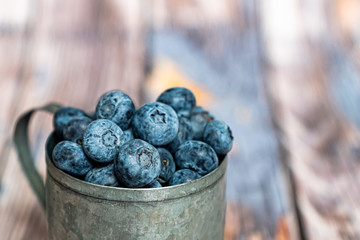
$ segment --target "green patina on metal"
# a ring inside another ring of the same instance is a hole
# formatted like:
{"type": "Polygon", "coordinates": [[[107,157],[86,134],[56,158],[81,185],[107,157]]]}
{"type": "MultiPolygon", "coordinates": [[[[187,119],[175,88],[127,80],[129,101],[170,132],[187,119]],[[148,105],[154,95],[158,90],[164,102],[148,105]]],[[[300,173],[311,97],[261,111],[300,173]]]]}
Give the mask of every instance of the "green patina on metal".
{"type": "Polygon", "coordinates": [[[50,135],[46,147],[47,174],[46,187],[46,208],[49,226],[49,239],[56,239],[223,239],[225,215],[225,191],[227,158],[223,161],[217,169],[202,178],[185,184],[157,189],[133,189],[109,187],[91,184],[72,177],[57,169],[51,162],[50,154],[55,142],[54,138],[50,135]]]}
{"type": "Polygon", "coordinates": [[[224,234],[226,173],[227,159],[223,160],[219,167],[209,174],[197,180],[184,184],[156,189],[135,189],[119,188],[96,185],[71,177],[55,167],[50,159],[52,150],[56,143],[54,134],[49,135],[46,145],[46,152],[47,174],[45,189],[37,172],[30,154],[29,144],[27,136],[27,128],[31,115],[36,111],[47,111],[53,113],[60,105],[49,104],[41,108],[34,109],[25,114],[18,120],[14,136],[14,140],[16,145],[20,161],[32,187],[37,195],[41,204],[45,205],[49,229],[49,239],[141,239],[160,240],[169,239],[194,240],[198,239],[211,240],[223,239],[224,234]]]}

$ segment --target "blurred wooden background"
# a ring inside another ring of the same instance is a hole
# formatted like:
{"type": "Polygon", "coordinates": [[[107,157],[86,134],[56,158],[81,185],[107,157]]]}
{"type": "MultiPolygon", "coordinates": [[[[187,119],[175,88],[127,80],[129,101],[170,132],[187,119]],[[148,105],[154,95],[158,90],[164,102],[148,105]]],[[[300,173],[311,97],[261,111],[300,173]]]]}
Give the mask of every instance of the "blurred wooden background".
{"type": "MultiPolygon", "coordinates": [[[[236,142],[230,155],[227,190],[227,210],[225,239],[277,239],[360,239],[360,112],[357,108],[360,98],[360,2],[356,0],[276,0],[272,1],[228,0],[159,0],[143,1],[107,0],[51,1],[0,0],[0,160],[0,239],[46,239],[46,219],[21,170],[11,140],[15,120],[22,112],[50,101],[54,101],[92,111],[101,94],[110,89],[122,89],[133,97],[138,107],[146,101],[153,101],[159,92],[170,86],[185,85],[194,91],[199,103],[212,111],[216,117],[226,121],[233,130],[236,142]]],[[[32,120],[31,133],[33,152],[40,171],[45,178],[44,142],[51,129],[51,116],[40,113],[32,120]]]]}

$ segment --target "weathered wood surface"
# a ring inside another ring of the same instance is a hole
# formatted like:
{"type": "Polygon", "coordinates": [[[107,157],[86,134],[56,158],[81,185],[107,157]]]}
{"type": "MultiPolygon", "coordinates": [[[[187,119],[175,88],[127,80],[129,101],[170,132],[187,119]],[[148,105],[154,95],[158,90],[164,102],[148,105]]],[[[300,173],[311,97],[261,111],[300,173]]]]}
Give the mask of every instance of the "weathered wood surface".
{"type": "MultiPolygon", "coordinates": [[[[0,61],[1,111],[6,114],[1,114],[1,139],[0,178],[2,189],[0,196],[0,231],[1,239],[46,239],[46,219],[19,166],[15,152],[9,143],[16,117],[24,111],[51,101],[82,108],[88,111],[93,111],[97,100],[103,92],[112,89],[122,89],[134,98],[136,103],[140,102],[140,84],[143,80],[144,68],[144,34],[146,30],[142,15],[139,1],[87,1],[32,1],[27,4],[22,1],[0,2],[0,12],[16,11],[11,15],[0,14],[0,18],[5,17],[0,22],[0,61]],[[21,7],[21,11],[14,8],[21,7]]],[[[44,114],[40,114],[33,119],[30,136],[33,141],[34,155],[41,173],[45,175],[44,142],[52,127],[51,118],[44,114]]]]}
{"type": "Polygon", "coordinates": [[[302,223],[302,236],[306,239],[360,239],[360,183],[359,146],[360,142],[358,105],[360,97],[358,59],[353,57],[359,54],[358,41],[354,26],[359,26],[359,5],[357,1],[335,1],[334,6],[325,1],[320,2],[310,1],[300,7],[300,1],[285,1],[279,0],[274,2],[262,1],[261,19],[264,35],[264,43],[267,54],[266,63],[268,80],[267,84],[273,101],[274,116],[281,132],[281,138],[288,153],[288,161],[295,183],[296,199],[302,223]],[[311,24],[305,19],[312,19],[311,24]],[[279,16],[279,12],[287,13],[279,16]],[[326,13],[325,9],[332,10],[326,13]],[[344,8],[348,9],[344,14],[344,8]]]}
{"type": "MultiPolygon", "coordinates": [[[[74,4],[70,2],[53,2],[33,1],[34,5],[27,6],[22,21],[16,26],[12,25],[17,15],[10,15],[9,25],[2,24],[4,30],[1,36],[2,59],[9,55],[12,61],[7,60],[2,66],[1,82],[8,90],[2,96],[6,114],[3,119],[2,160],[2,185],[0,216],[0,232],[8,239],[19,239],[23,238],[42,239],[47,235],[45,219],[20,169],[13,151],[8,144],[14,119],[25,110],[49,101],[56,101],[91,111],[100,93],[113,88],[122,88],[141,103],[140,84],[145,68],[144,50],[148,52],[148,67],[153,67],[152,75],[160,68],[160,75],[167,71],[159,61],[161,57],[171,59],[180,70],[173,75],[185,75],[195,87],[208,86],[199,91],[199,102],[213,111],[232,126],[237,140],[231,158],[229,170],[228,199],[229,203],[225,239],[287,239],[296,226],[287,192],[286,177],[279,161],[279,154],[265,95],[261,87],[263,83],[261,69],[257,25],[251,22],[255,17],[254,5],[244,9],[243,3],[236,1],[212,2],[208,9],[208,3],[200,1],[155,1],[148,3],[117,1],[81,1],[74,4]],[[17,51],[10,51],[9,43],[17,46],[17,51]],[[247,12],[252,13],[245,18],[247,12]]],[[[34,151],[39,167],[44,175],[43,143],[51,128],[50,117],[40,113],[33,121],[31,137],[34,141],[34,151]]],[[[156,94],[156,89],[146,95],[156,94]]],[[[166,86],[167,78],[162,86],[166,86]]]]}
{"type": "MultiPolygon", "coordinates": [[[[15,118],[24,111],[49,101],[54,101],[92,111],[99,96],[105,91],[116,88],[125,90],[139,106],[146,100],[151,100],[166,87],[183,84],[195,90],[200,104],[211,110],[217,117],[226,121],[233,129],[236,141],[229,161],[227,195],[228,203],[225,239],[360,239],[360,196],[359,137],[360,117],[356,109],[360,94],[359,77],[359,29],[360,4],[356,0],[314,1],[285,0],[267,1],[230,0],[222,1],[183,0],[121,1],[110,0],[50,1],[35,0],[27,2],[19,0],[0,1],[0,103],[0,157],[0,235],[2,239],[46,239],[46,220],[19,166],[10,139],[15,118]],[[148,81],[143,83],[146,73],[148,81]]],[[[31,130],[34,152],[40,172],[45,175],[43,143],[51,129],[51,118],[45,114],[40,114],[33,119],[31,130]]]]}
{"type": "MultiPolygon", "coordinates": [[[[203,90],[212,96],[210,100],[202,99],[200,103],[210,110],[219,118],[226,121],[232,128],[235,139],[235,144],[230,156],[227,187],[228,211],[227,239],[274,239],[280,228],[290,229],[284,236],[288,238],[297,239],[297,225],[292,206],[287,183],[287,172],[283,168],[280,161],[281,156],[272,122],[265,92],[263,88],[265,78],[262,74],[260,35],[256,21],[256,4],[238,1],[228,0],[226,1],[154,1],[153,10],[153,30],[150,35],[150,54],[155,64],[159,63],[165,69],[170,68],[167,62],[172,62],[186,77],[187,81],[182,83],[194,88],[203,90]]],[[[148,89],[155,85],[157,81],[166,82],[166,77],[159,74],[147,85],[148,89]]],[[[156,96],[160,89],[153,87],[156,96]]],[[[179,85],[180,81],[174,81],[173,85],[179,85]]]]}

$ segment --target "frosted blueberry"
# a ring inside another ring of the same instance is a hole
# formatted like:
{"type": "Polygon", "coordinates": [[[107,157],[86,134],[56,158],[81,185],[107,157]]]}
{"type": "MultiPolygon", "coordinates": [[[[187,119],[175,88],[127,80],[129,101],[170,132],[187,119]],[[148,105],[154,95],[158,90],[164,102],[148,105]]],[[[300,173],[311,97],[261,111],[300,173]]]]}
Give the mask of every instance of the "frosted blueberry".
{"type": "Polygon", "coordinates": [[[233,137],[232,132],[228,125],[225,122],[217,120],[208,123],[205,128],[203,136],[203,141],[210,145],[215,151],[216,153],[220,155],[225,155],[231,150],[233,142],[233,137]]]}
{"type": "Polygon", "coordinates": [[[172,154],[175,154],[176,151],[179,146],[188,140],[192,140],[193,136],[193,131],[191,123],[187,118],[181,117],[179,119],[179,129],[177,134],[173,141],[170,144],[169,142],[168,148],[172,154]]]}
{"type": "Polygon", "coordinates": [[[185,111],[191,111],[191,110],[196,104],[196,100],[194,95],[189,89],[181,87],[176,87],[165,90],[155,101],[164,103],[171,106],[176,112],[185,111]]]}
{"type": "Polygon", "coordinates": [[[85,153],[93,160],[100,163],[108,163],[114,160],[119,150],[119,147],[124,143],[123,132],[120,127],[113,122],[109,120],[105,119],[99,119],[90,123],[86,129],[84,134],[83,141],[83,148],[85,153]]]}
{"type": "Polygon", "coordinates": [[[210,113],[201,107],[197,106],[192,110],[190,120],[191,118],[191,123],[193,131],[193,139],[196,140],[202,140],[204,130],[208,122],[210,122],[215,119],[214,118],[210,113]]]}
{"type": "Polygon", "coordinates": [[[161,165],[161,171],[158,180],[162,184],[168,181],[174,173],[176,169],[175,161],[174,160],[172,155],[169,151],[164,148],[157,148],[158,151],[160,155],[161,165]]]}
{"type": "Polygon", "coordinates": [[[119,125],[122,130],[128,129],[131,124],[132,119],[135,111],[135,107],[131,98],[126,94],[120,91],[111,91],[104,94],[100,99],[96,107],[96,119],[107,119],[112,121],[119,125]]]}
{"type": "Polygon", "coordinates": [[[135,115],[133,119],[132,128],[134,136],[144,140],[155,146],[162,146],[167,144],[171,142],[176,136],[178,131],[179,125],[178,118],[175,111],[169,106],[165,104],[158,102],[152,102],[144,105],[136,111],[135,115]]]}
{"type": "Polygon", "coordinates": [[[96,168],[93,169],[88,172],[85,178],[85,181],[95,184],[106,186],[112,186],[116,187],[120,185],[114,173],[114,164],[108,164],[110,165],[104,167],[96,168]]]}
{"type": "Polygon", "coordinates": [[[86,175],[93,167],[92,163],[88,160],[83,151],[80,145],[70,141],[62,141],[56,145],[53,150],[52,155],[52,160],[54,165],[63,171],[75,177],[82,177],[86,175]]]}
{"type": "Polygon", "coordinates": [[[131,129],[129,129],[124,131],[123,130],[124,136],[124,143],[129,141],[133,139],[134,139],[134,137],[131,129]]]}
{"type": "Polygon", "coordinates": [[[138,139],[133,139],[122,145],[120,148],[119,154],[115,160],[115,174],[119,181],[127,187],[143,187],[151,183],[156,180],[160,173],[161,167],[160,157],[159,153],[155,147],[148,143],[142,140],[138,139]]]}
{"type": "Polygon", "coordinates": [[[84,116],[82,117],[76,117],[69,121],[65,126],[63,130],[63,136],[65,140],[67,140],[80,144],[84,143],[83,142],[83,137],[86,127],[93,121],[89,118],[84,116]]]}
{"type": "Polygon", "coordinates": [[[87,116],[85,112],[79,109],[71,107],[63,107],[61,108],[55,112],[53,119],[53,125],[56,133],[59,137],[63,137],[63,130],[66,124],[75,117],[78,117],[87,116]]]}
{"type": "Polygon", "coordinates": [[[212,147],[207,144],[203,142],[194,140],[190,140],[185,142],[184,144],[180,145],[175,155],[175,163],[179,169],[189,169],[195,171],[201,175],[205,175],[210,172],[217,168],[218,164],[218,158],[215,152],[212,147]]]}
{"type": "Polygon", "coordinates": [[[199,178],[201,177],[201,175],[194,171],[187,169],[183,169],[176,171],[172,177],[169,182],[169,186],[171,186],[186,183],[199,178]]]}

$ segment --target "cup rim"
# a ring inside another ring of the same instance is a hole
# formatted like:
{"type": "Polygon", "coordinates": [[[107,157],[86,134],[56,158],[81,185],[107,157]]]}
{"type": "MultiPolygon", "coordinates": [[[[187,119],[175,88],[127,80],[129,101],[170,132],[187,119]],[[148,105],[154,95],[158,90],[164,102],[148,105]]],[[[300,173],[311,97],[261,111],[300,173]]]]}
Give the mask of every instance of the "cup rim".
{"type": "Polygon", "coordinates": [[[89,183],[71,176],[54,166],[51,159],[51,152],[56,143],[54,133],[51,133],[47,139],[45,147],[47,171],[47,178],[51,178],[55,183],[61,187],[72,191],[78,194],[84,195],[88,197],[104,200],[113,201],[138,202],[151,202],[162,201],[180,198],[206,190],[218,182],[221,178],[225,176],[228,158],[227,155],[222,161],[216,169],[201,178],[186,183],[173,186],[168,186],[160,188],[126,188],[105,186],[89,183]]]}

